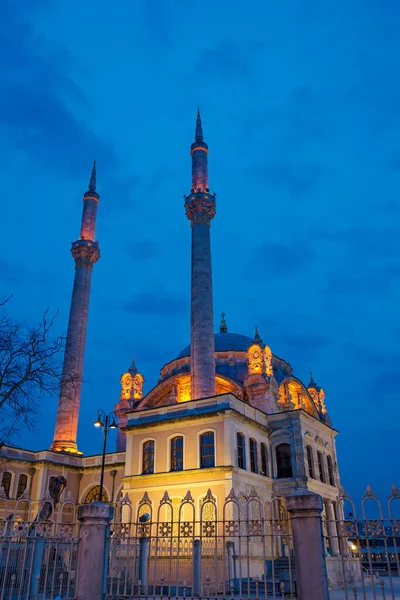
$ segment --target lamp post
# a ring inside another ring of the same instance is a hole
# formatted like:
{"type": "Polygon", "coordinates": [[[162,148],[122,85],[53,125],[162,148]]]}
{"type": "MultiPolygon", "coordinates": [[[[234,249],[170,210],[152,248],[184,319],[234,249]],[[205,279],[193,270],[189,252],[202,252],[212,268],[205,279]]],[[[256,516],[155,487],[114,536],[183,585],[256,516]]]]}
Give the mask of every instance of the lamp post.
{"type": "Polygon", "coordinates": [[[94,427],[98,428],[103,427],[103,448],[101,468],[100,489],[99,499],[102,503],[103,491],[104,475],[105,463],[105,459],[107,439],[108,433],[110,429],[117,429],[116,416],[114,412],[112,412],[108,415],[102,410],[97,410],[97,419],[94,423],[94,427]]]}

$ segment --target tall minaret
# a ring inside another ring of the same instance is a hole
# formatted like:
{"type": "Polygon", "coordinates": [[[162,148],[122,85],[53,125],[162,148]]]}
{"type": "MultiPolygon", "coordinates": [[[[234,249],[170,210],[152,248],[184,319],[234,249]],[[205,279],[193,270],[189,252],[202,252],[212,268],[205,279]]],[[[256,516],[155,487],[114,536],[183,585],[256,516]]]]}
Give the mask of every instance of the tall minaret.
{"type": "Polygon", "coordinates": [[[75,275],[70,310],[59,401],[54,437],[51,450],[78,453],[77,442],[77,432],[86,338],[92,269],[95,262],[99,259],[100,255],[98,243],[95,239],[97,208],[99,201],[99,195],[96,191],[96,162],[94,162],[88,189],[83,198],[83,211],[81,224],[80,239],[72,244],[71,252],[75,262],[75,275]]]}
{"type": "Polygon", "coordinates": [[[191,400],[211,396],[216,394],[213,313],[212,276],[210,238],[210,223],[216,212],[215,194],[210,194],[208,186],[208,145],[204,142],[200,112],[198,111],[196,123],[195,142],[191,145],[192,169],[192,187],[191,194],[185,197],[186,214],[191,222],[192,234],[191,277],[191,400]]]}

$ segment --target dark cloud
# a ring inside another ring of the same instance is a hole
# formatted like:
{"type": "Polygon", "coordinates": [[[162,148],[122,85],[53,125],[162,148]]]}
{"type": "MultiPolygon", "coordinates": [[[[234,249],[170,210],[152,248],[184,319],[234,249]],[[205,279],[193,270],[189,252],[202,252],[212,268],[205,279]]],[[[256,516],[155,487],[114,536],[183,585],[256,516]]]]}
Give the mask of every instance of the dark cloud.
{"type": "Polygon", "coordinates": [[[313,261],[316,256],[315,251],[306,243],[299,242],[286,244],[282,242],[267,242],[258,246],[252,254],[251,260],[247,263],[245,276],[264,276],[268,274],[284,278],[300,272],[306,268],[313,261]]]}
{"type": "Polygon", "coordinates": [[[202,50],[199,53],[193,67],[193,75],[208,78],[222,78],[227,80],[238,79],[248,79],[252,77],[253,71],[253,61],[255,55],[265,50],[265,45],[260,42],[255,42],[247,43],[228,39],[220,42],[216,47],[202,50]]]}
{"type": "Polygon", "coordinates": [[[28,3],[6,1],[0,24],[0,58],[2,66],[2,84],[3,92],[0,96],[0,126],[8,144],[12,144],[26,152],[32,158],[47,169],[53,169],[64,175],[87,176],[88,162],[95,156],[104,166],[104,171],[112,172],[116,166],[116,156],[110,144],[94,132],[85,122],[83,115],[90,107],[84,92],[75,82],[74,77],[81,68],[65,48],[37,33],[34,28],[33,9],[29,11],[28,3]]]}
{"type": "Polygon", "coordinates": [[[323,290],[323,293],[329,296],[336,295],[350,296],[354,295],[365,294],[369,296],[386,296],[392,285],[400,277],[400,264],[387,264],[373,265],[366,263],[364,265],[360,265],[359,269],[354,269],[352,274],[336,275],[331,278],[323,290]]]}
{"type": "Polygon", "coordinates": [[[283,160],[281,161],[271,161],[265,164],[252,169],[252,174],[258,177],[266,186],[275,186],[288,192],[292,196],[306,195],[313,191],[320,179],[322,171],[322,166],[313,162],[297,163],[288,162],[283,160]]]}
{"type": "Polygon", "coordinates": [[[122,302],[121,307],[124,310],[131,313],[135,313],[143,315],[153,315],[161,318],[169,316],[182,315],[183,319],[188,310],[189,302],[186,296],[169,293],[160,288],[155,288],[147,292],[138,292],[133,299],[122,302]]]}

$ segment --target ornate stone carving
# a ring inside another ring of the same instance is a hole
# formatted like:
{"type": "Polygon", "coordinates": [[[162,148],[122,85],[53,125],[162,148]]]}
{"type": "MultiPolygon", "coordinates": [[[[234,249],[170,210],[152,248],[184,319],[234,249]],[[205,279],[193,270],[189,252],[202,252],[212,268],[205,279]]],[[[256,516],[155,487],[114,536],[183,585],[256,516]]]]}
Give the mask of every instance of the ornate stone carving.
{"type": "Polygon", "coordinates": [[[185,202],[186,214],[188,218],[192,223],[199,222],[204,222],[209,224],[216,213],[216,209],[215,194],[204,192],[198,192],[185,197],[185,202]]]}
{"type": "Polygon", "coordinates": [[[76,264],[76,268],[82,267],[92,268],[95,263],[99,260],[100,256],[100,252],[99,248],[98,243],[90,240],[84,240],[82,239],[77,241],[73,242],[71,252],[76,264]]]}

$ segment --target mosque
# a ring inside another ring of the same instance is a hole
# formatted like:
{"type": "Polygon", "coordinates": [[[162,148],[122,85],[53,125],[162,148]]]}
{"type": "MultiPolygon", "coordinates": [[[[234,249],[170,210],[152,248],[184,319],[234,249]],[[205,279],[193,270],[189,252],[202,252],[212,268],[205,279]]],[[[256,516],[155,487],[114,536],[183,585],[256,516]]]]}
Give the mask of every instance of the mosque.
{"type": "MultiPolygon", "coordinates": [[[[190,151],[192,162],[192,187],[185,199],[185,209],[192,231],[191,262],[191,311],[190,344],[162,368],[157,386],[144,394],[144,378],[134,363],[121,377],[121,390],[115,404],[118,430],[116,450],[106,455],[103,500],[113,504],[126,493],[136,507],[146,491],[157,506],[166,489],[176,507],[190,490],[195,503],[200,507],[210,487],[220,507],[233,487],[239,497],[246,497],[254,488],[265,503],[276,497],[283,497],[301,486],[322,495],[326,519],[337,518],[337,500],[340,482],[335,442],[337,431],[333,428],[326,408],[324,391],[312,378],[307,386],[295,376],[289,363],[275,355],[256,329],[253,336],[230,332],[223,314],[217,334],[214,327],[210,227],[216,212],[216,196],[209,191],[208,174],[208,146],[204,140],[201,118],[198,112],[194,138],[190,151]]],[[[21,499],[30,496],[34,513],[55,477],[62,475],[66,480],[66,494],[77,503],[86,503],[98,499],[102,455],[85,456],[78,451],[77,436],[91,280],[94,265],[101,256],[95,234],[99,196],[96,190],[96,167],[94,163],[88,190],[84,195],[80,237],[72,246],[75,272],[63,368],[63,375],[53,442],[49,450],[36,451],[4,446],[1,450],[0,501],[14,511],[21,499]]]]}

